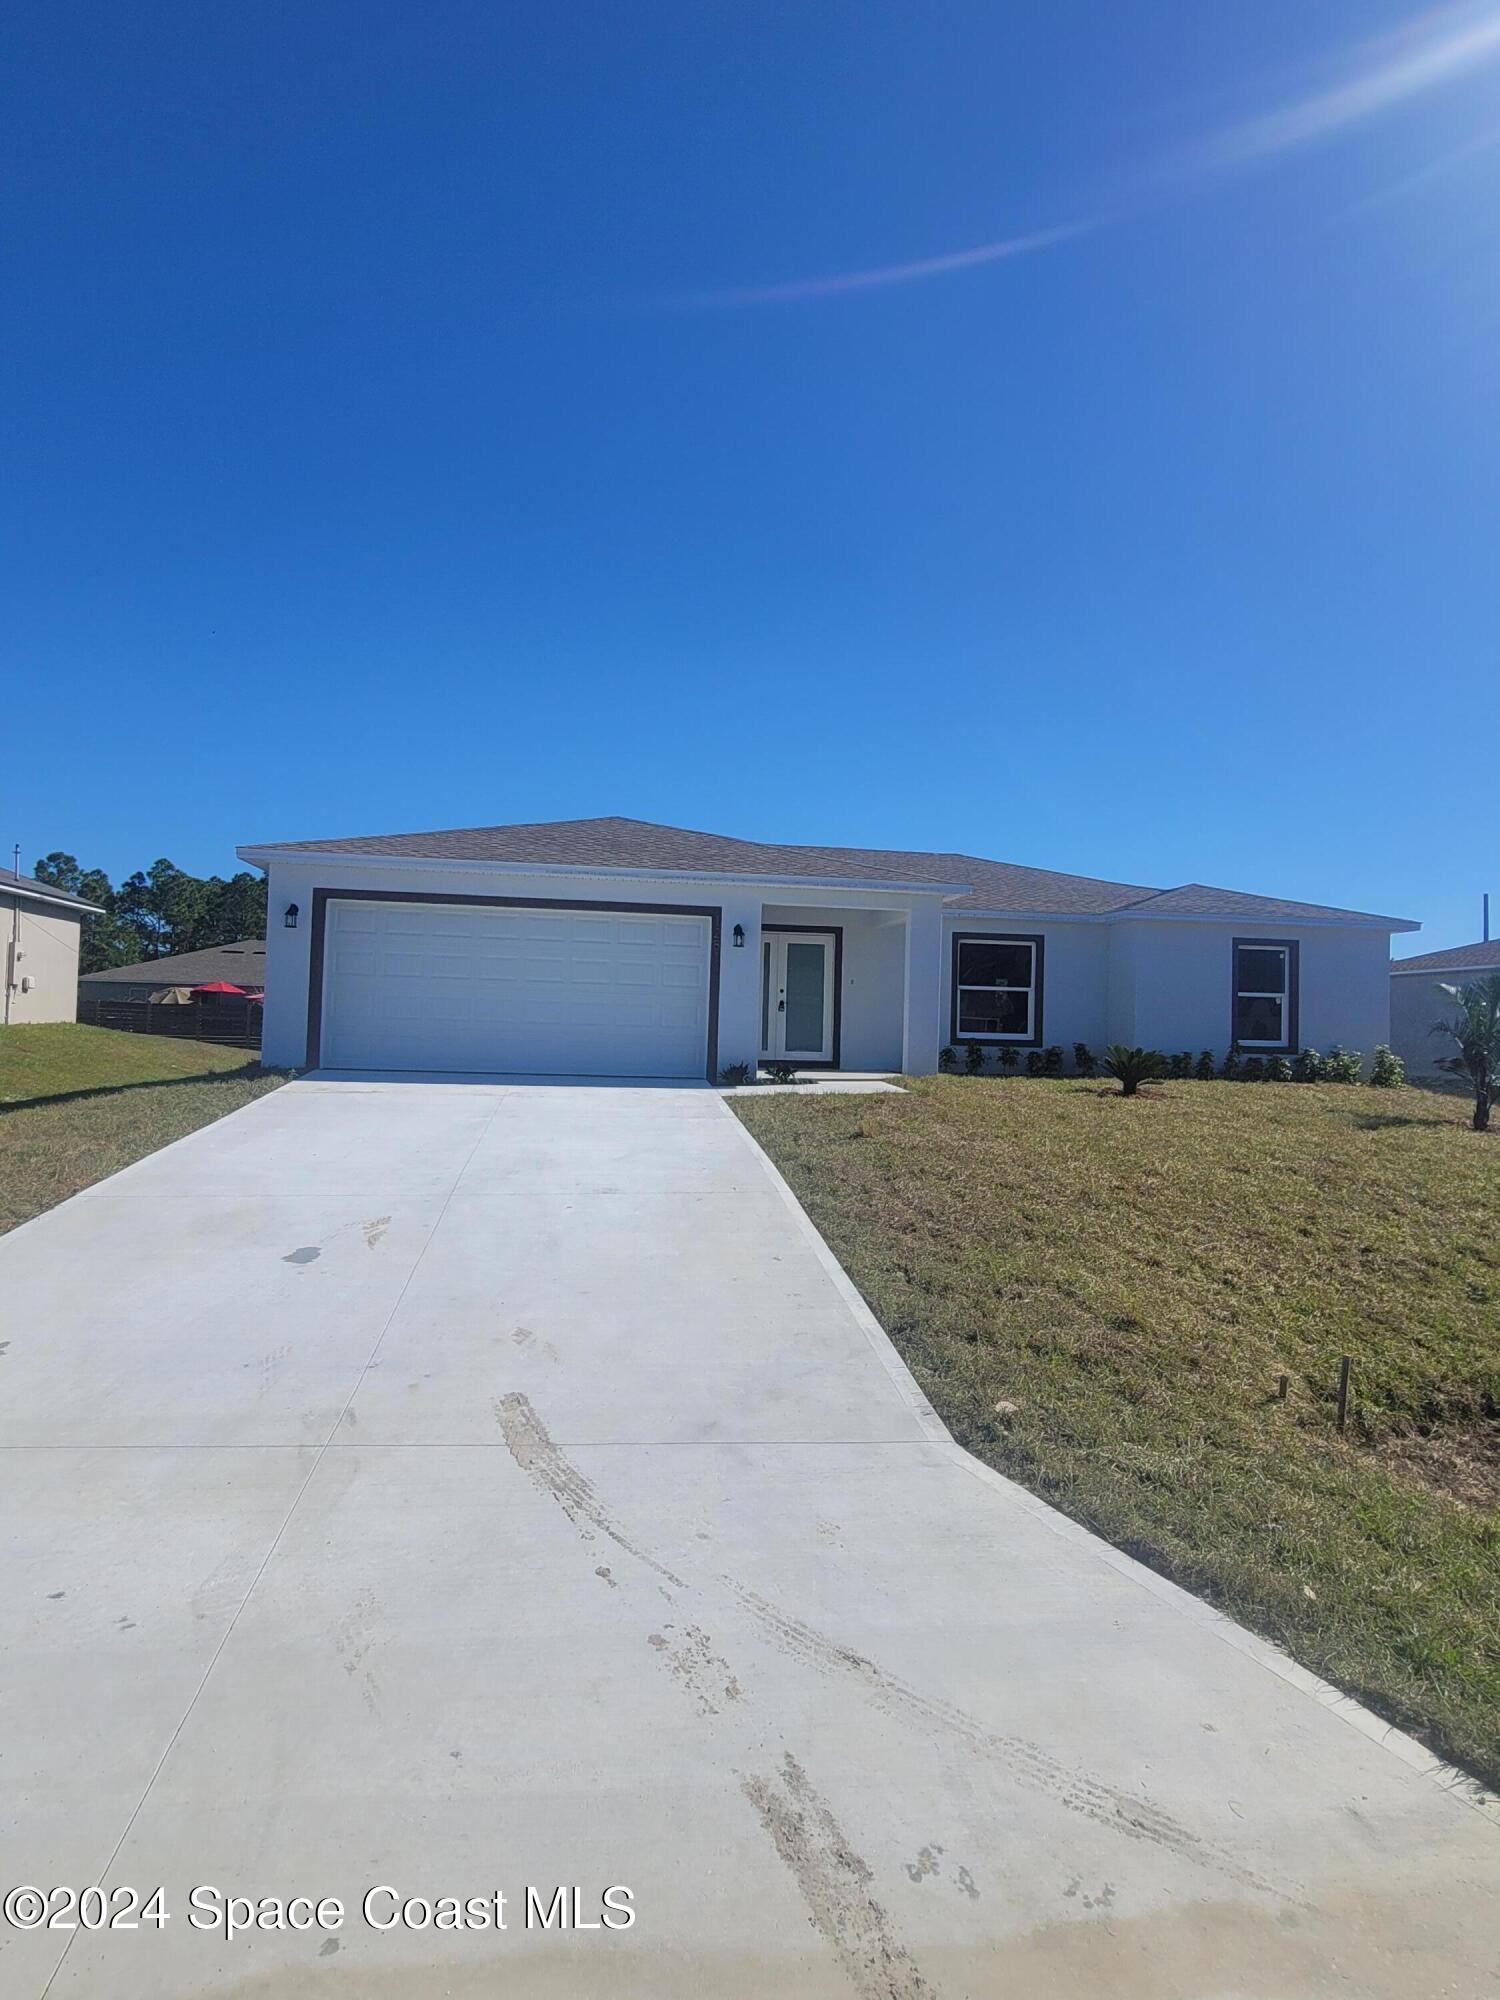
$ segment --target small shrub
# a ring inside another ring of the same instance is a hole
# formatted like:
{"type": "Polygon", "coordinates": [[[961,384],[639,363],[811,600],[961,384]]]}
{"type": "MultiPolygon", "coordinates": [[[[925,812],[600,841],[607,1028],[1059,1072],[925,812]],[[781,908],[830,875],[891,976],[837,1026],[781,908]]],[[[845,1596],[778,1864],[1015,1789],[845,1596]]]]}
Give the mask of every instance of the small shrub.
{"type": "Polygon", "coordinates": [[[1260,1056],[1254,1055],[1245,1060],[1240,1074],[1241,1080],[1247,1083],[1258,1083],[1264,1081],[1266,1073],[1265,1062],[1260,1056]]]}
{"type": "Polygon", "coordinates": [[[1317,1083],[1322,1080],[1324,1067],[1323,1058],[1317,1050],[1310,1048],[1303,1048],[1296,1057],[1292,1066],[1293,1080],[1300,1083],[1317,1083]]]}
{"type": "Polygon", "coordinates": [[[1374,1087],[1385,1088],[1402,1088],[1406,1083],[1403,1060],[1387,1045],[1381,1044],[1375,1048],[1370,1084],[1374,1087]]]}
{"type": "Polygon", "coordinates": [[[1073,1051],[1075,1072],[1081,1077],[1092,1078],[1097,1072],[1097,1062],[1091,1049],[1083,1042],[1075,1042],[1073,1051]]]}
{"type": "Polygon", "coordinates": [[[1163,1075],[1165,1067],[1164,1060],[1159,1052],[1112,1043],[1107,1049],[1104,1065],[1105,1072],[1121,1082],[1123,1096],[1136,1095],[1142,1082],[1158,1079],[1163,1075]]]}
{"type": "Polygon", "coordinates": [[[1044,1059],[1042,1051],[1038,1049],[1032,1049],[1027,1052],[1026,1061],[1026,1072],[1029,1077],[1041,1077],[1044,1072],[1044,1059]]]}
{"type": "Polygon", "coordinates": [[[1355,1051],[1345,1051],[1336,1044],[1323,1064],[1322,1077],[1323,1082],[1339,1084],[1357,1084],[1361,1081],[1362,1069],[1362,1055],[1355,1051]]]}
{"type": "Polygon", "coordinates": [[[967,1072],[972,1076],[982,1073],[985,1060],[985,1046],[977,1041],[970,1041],[965,1046],[965,1059],[967,1072]]]}
{"type": "Polygon", "coordinates": [[[1043,1065],[1043,1074],[1050,1078],[1060,1078],[1064,1073],[1064,1060],[1062,1048],[1057,1045],[1050,1045],[1044,1050],[1043,1065]]]}
{"type": "Polygon", "coordinates": [[[1241,1071],[1241,1062],[1237,1051],[1232,1048],[1226,1052],[1219,1070],[1219,1077],[1223,1080],[1231,1081],[1239,1079],[1241,1071]]]}
{"type": "Polygon", "coordinates": [[[1184,1051],[1173,1055],[1170,1060],[1169,1071],[1171,1078],[1175,1080],[1189,1080],[1193,1073],[1193,1059],[1190,1052],[1184,1051]]]}
{"type": "Polygon", "coordinates": [[[955,1051],[952,1045],[946,1045],[940,1050],[938,1060],[940,1072],[951,1073],[957,1070],[957,1059],[955,1051]]]}
{"type": "Polygon", "coordinates": [[[1267,1059],[1265,1070],[1266,1082],[1287,1083],[1292,1082],[1292,1066],[1286,1055],[1275,1055],[1267,1059]]]}
{"type": "Polygon", "coordinates": [[[751,1079],[750,1064],[743,1062],[727,1064],[720,1071],[720,1081],[729,1086],[741,1086],[749,1083],[751,1079]]]}
{"type": "Polygon", "coordinates": [[[772,1060],[765,1064],[766,1071],[772,1082],[780,1084],[791,1084],[797,1082],[797,1070],[793,1063],[782,1060],[772,1060]]]}
{"type": "Polygon", "coordinates": [[[1196,1079],[1205,1081],[1213,1080],[1215,1073],[1215,1067],[1214,1058],[1211,1050],[1205,1049],[1198,1056],[1194,1071],[1196,1079]]]}
{"type": "Polygon", "coordinates": [[[1013,1071],[1018,1067],[1019,1053],[1015,1046],[1008,1044],[1002,1044],[998,1051],[1000,1066],[1007,1071],[1013,1071]]]}

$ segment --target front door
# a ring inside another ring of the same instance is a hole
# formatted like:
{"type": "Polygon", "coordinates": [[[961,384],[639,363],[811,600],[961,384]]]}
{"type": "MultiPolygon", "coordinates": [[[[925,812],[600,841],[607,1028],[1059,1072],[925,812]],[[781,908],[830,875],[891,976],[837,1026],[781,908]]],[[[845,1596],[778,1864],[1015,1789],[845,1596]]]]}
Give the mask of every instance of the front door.
{"type": "Polygon", "coordinates": [[[762,940],[762,1058],[806,1062],[831,1062],[833,1057],[833,937],[817,932],[765,931],[762,940]]]}

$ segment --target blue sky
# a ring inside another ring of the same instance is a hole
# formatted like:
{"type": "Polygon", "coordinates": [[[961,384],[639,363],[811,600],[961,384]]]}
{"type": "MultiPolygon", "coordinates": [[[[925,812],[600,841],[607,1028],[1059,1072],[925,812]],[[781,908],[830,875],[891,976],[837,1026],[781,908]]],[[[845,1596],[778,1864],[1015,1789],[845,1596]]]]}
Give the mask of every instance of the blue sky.
{"type": "Polygon", "coordinates": [[[229,871],[236,842],[618,812],[761,838],[960,850],[1163,886],[1191,878],[1420,917],[1416,950],[1477,937],[1479,891],[1500,888],[1493,749],[1500,536],[1500,8],[1272,0],[828,5],[260,4],[135,8],[18,0],[0,48],[5,469],[0,540],[6,732],[0,847],[65,848],[119,876],[163,853],[195,871],[229,871]],[[1013,254],[922,267],[997,244],[1013,254]]]}

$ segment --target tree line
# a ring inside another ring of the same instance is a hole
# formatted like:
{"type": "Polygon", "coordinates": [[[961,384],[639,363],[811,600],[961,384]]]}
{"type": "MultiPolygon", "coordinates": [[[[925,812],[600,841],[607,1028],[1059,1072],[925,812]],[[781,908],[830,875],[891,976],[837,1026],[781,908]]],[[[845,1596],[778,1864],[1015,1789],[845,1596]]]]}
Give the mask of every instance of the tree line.
{"type": "Polygon", "coordinates": [[[116,888],[103,870],[82,868],[74,856],[56,850],[34,864],[34,879],[100,906],[101,914],[84,918],[80,946],[80,972],[84,973],[250,938],[266,936],[266,880],[247,871],[228,877],[196,878],[161,857],[145,871],[137,871],[116,888]]]}

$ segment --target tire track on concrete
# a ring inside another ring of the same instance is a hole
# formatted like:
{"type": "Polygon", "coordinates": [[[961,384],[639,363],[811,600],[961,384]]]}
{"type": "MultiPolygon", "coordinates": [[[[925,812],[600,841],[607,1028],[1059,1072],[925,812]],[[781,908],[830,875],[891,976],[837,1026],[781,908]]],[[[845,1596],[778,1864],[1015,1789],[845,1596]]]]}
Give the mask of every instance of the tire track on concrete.
{"type": "Polygon", "coordinates": [[[1237,1884],[1291,1902],[1285,1891],[1147,1800],[1073,1771],[1034,1743],[993,1731],[959,1707],[928,1695],[851,1648],[839,1644],[726,1576],[719,1581],[780,1649],[825,1675],[854,1680],[873,1704],[893,1720],[921,1724],[951,1734],[1002,1767],[1019,1784],[1124,1837],[1163,1846],[1193,1865],[1220,1873],[1237,1884]]]}
{"type": "Polygon", "coordinates": [[[498,1398],[495,1409],[502,1433],[515,1461],[537,1489],[553,1498],[585,1539],[601,1533],[636,1560],[680,1589],[689,1587],[676,1574],[644,1550],[618,1526],[588,1480],[554,1442],[526,1394],[514,1391],[498,1398]]]}
{"type": "MultiPolygon", "coordinates": [[[[780,1859],[795,1881],[811,1926],[834,1953],[860,2000],[935,2000],[935,1990],[920,1974],[907,1948],[897,1938],[886,1910],[869,1892],[874,1875],[783,1740],[780,1777],[744,1773],[769,1747],[749,1717],[731,1725],[725,1707],[751,1706],[738,1674],[702,1626],[668,1624],[648,1631],[646,1643],[701,1718],[738,1739],[738,1749],[725,1742],[726,1757],[780,1859]]],[[[646,1551],[620,1528],[591,1484],[555,1443],[527,1397],[518,1391],[497,1399],[496,1412],[507,1447],[532,1484],[555,1501],[585,1541],[604,1534],[655,1579],[666,1579],[679,1591],[701,1600],[716,1593],[688,1583],[646,1551]]],[[[602,1566],[594,1572],[612,1590],[622,1581],[602,1566]]],[[[662,1587],[655,1580],[647,1585],[654,1596],[662,1587]]]]}
{"type": "MultiPolygon", "coordinates": [[[[711,1579],[756,1625],[768,1643],[822,1675],[854,1684],[871,1704],[892,1721],[955,1738],[1025,1788],[1123,1838],[1156,1845],[1189,1864],[1286,1903],[1298,1902],[1285,1889],[1249,1868],[1220,1845],[1194,1833],[1171,1814],[1136,1795],[1077,1772],[1033,1742],[996,1732],[958,1706],[930,1695],[780,1609],[730,1576],[711,1579]]],[[[620,1528],[590,1482],[556,1444],[526,1395],[515,1391],[498,1399],[495,1411],[511,1454],[533,1484],[557,1503],[586,1540],[601,1533],[645,1567],[680,1590],[704,1591],[661,1563],[620,1528]]]]}
{"type": "Polygon", "coordinates": [[[780,1781],[754,1775],[742,1781],[742,1790],[756,1811],[777,1852],[797,1882],[812,1924],[838,1956],[853,1989],[866,2000],[920,2000],[936,1992],[918,1969],[909,1951],[894,1937],[886,1909],[869,1893],[874,1873],[853,1847],[832,1811],[811,1784],[798,1760],[788,1751],[783,1754],[780,1781]]]}

